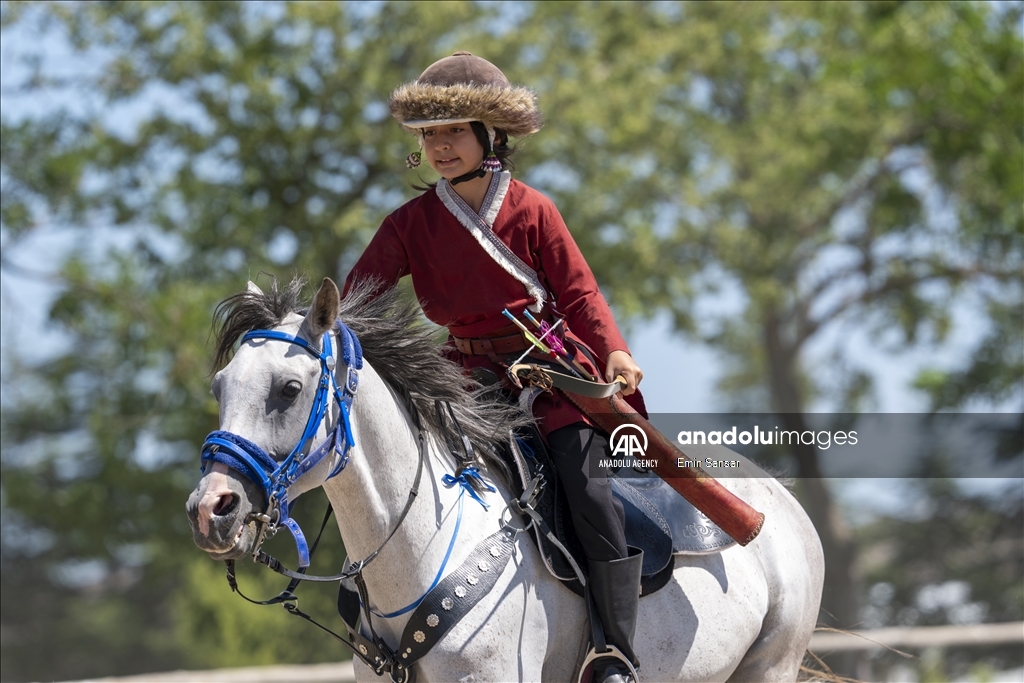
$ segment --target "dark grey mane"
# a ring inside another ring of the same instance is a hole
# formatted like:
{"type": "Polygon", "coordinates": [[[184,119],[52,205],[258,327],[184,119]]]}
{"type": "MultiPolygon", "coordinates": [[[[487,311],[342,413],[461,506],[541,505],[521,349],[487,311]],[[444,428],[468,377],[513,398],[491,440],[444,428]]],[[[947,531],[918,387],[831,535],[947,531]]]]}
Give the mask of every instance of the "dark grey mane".
{"type": "Polygon", "coordinates": [[[302,290],[307,282],[302,278],[295,278],[283,290],[279,290],[276,277],[272,282],[269,292],[243,291],[229,297],[218,304],[214,313],[215,355],[212,363],[215,370],[225,366],[233,355],[240,337],[251,330],[260,329],[271,329],[281,324],[290,313],[297,312],[300,306],[302,290]]]}
{"type": "MultiPolygon", "coordinates": [[[[418,308],[413,302],[403,300],[394,287],[378,293],[376,283],[357,283],[341,301],[340,319],[356,334],[362,346],[364,357],[379,375],[399,394],[406,393],[412,398],[424,427],[435,434],[442,434],[452,427],[439,424],[434,401],[444,401],[450,404],[460,425],[492,472],[508,477],[507,469],[497,454],[507,441],[509,430],[526,424],[530,420],[518,407],[496,397],[464,374],[461,367],[446,358],[428,326],[422,324],[418,308]]],[[[296,278],[280,291],[275,280],[267,294],[246,291],[233,295],[219,304],[215,313],[215,366],[220,367],[230,359],[242,334],[254,329],[269,329],[278,325],[292,312],[299,312],[303,307],[299,299],[306,281],[296,278]]]]}

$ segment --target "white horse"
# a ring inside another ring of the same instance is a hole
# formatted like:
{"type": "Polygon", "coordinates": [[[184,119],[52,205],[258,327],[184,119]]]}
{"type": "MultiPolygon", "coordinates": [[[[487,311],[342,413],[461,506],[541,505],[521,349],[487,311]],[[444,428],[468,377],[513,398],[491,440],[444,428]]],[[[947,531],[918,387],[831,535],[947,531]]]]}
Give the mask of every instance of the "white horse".
{"type": "MultiPolygon", "coordinates": [[[[384,616],[417,603],[440,575],[460,566],[482,540],[509,523],[522,524],[507,508],[510,493],[496,463],[484,456],[480,475],[497,491],[482,495],[486,508],[467,494],[467,486],[441,479],[458,465],[436,433],[435,397],[450,401],[478,453],[495,451],[517,418],[506,404],[465,391],[468,382],[456,365],[442,359],[428,332],[415,324],[416,311],[389,293],[369,298],[360,290],[341,300],[336,285],[326,278],[307,314],[296,313],[298,285],[265,295],[254,286],[222,303],[223,321],[218,340],[218,362],[230,357],[239,337],[255,328],[272,329],[282,336],[250,335],[213,380],[222,430],[277,462],[301,463],[320,442],[317,465],[291,474],[287,499],[322,485],[334,509],[345,548],[354,561],[372,557],[361,569],[369,606],[384,616]],[[347,365],[359,362],[335,321],[339,316],[362,342],[365,359],[347,420],[336,401],[328,403],[324,419],[304,432],[321,378],[330,372],[351,388],[347,365]],[[422,469],[418,428],[403,396],[411,394],[426,435],[422,469]],[[344,455],[329,440],[346,441],[344,423],[355,445],[344,455]],[[328,361],[323,345],[335,350],[328,361]]],[[[722,484],[767,516],[761,534],[746,547],[733,546],[713,555],[676,556],[672,582],[641,600],[635,642],[642,681],[795,681],[817,619],[823,577],[823,553],[811,521],[789,491],[769,476],[724,479],[722,484]]],[[[510,561],[497,567],[495,585],[412,666],[417,681],[571,681],[589,632],[584,602],[548,572],[527,532],[512,537],[510,561]]],[[[187,507],[196,543],[217,560],[252,554],[266,525],[267,488],[221,462],[208,463],[187,507]]],[[[377,636],[400,656],[399,644],[412,611],[371,621],[377,636]]],[[[692,448],[692,456],[749,461],[720,446],[692,448]]],[[[354,670],[358,681],[381,680],[357,657],[354,670]]]]}

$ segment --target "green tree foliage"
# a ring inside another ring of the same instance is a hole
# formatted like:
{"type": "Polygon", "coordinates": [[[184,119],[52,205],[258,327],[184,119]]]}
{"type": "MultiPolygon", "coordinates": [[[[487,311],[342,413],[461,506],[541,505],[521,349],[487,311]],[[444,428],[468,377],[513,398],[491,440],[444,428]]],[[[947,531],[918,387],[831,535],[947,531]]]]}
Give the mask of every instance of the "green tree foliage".
{"type": "MultiPolygon", "coordinates": [[[[871,375],[837,343],[834,354],[810,356],[808,348],[867,328],[888,348],[939,343],[950,333],[954,303],[971,296],[987,334],[969,364],[925,371],[918,380],[940,406],[960,405],[974,395],[1003,401],[1019,390],[1024,91],[1019,3],[997,8],[981,3],[181,3],[177,2],[49,3],[3,3],[2,30],[27,45],[17,81],[3,83],[5,101],[53,103],[40,113],[1,119],[3,270],[16,272],[8,250],[47,224],[79,232],[81,247],[59,265],[60,291],[49,316],[70,342],[44,362],[5,365],[3,416],[3,678],[46,678],[235,662],[331,659],[341,655],[329,638],[271,619],[211,583],[212,565],[192,547],[181,507],[194,481],[198,445],[216,423],[216,408],[208,392],[207,339],[212,306],[261,272],[343,276],[385,214],[414,193],[402,160],[415,144],[390,121],[385,104],[390,90],[454,49],[466,49],[499,63],[512,80],[536,88],[549,125],[519,148],[520,176],[554,197],[614,306],[628,317],[670,312],[678,329],[716,346],[731,363],[720,388],[737,408],[778,411],[793,421],[814,405],[860,410],[871,396],[871,375]],[[52,68],[43,49],[62,44],[76,69],[52,68]],[[80,578],[90,571],[103,579],[83,590],[80,578]]],[[[857,616],[853,552],[811,451],[795,453],[806,505],[819,526],[829,560],[827,607],[846,626],[857,616]]]]}

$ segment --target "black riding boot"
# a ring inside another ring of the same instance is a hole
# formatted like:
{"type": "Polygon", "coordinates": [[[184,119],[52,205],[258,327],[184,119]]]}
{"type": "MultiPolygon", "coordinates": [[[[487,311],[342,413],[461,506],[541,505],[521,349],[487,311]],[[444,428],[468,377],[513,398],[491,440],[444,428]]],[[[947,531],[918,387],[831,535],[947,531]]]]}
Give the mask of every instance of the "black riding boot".
{"type": "MultiPolygon", "coordinates": [[[[639,663],[633,649],[633,640],[636,626],[643,559],[643,551],[630,546],[628,556],[622,559],[602,562],[589,560],[589,591],[603,630],[605,644],[616,646],[635,668],[639,663]]],[[[628,683],[634,681],[631,670],[621,660],[613,656],[597,658],[593,664],[592,683],[628,683]]],[[[599,641],[594,645],[600,655],[601,650],[599,641]]]]}

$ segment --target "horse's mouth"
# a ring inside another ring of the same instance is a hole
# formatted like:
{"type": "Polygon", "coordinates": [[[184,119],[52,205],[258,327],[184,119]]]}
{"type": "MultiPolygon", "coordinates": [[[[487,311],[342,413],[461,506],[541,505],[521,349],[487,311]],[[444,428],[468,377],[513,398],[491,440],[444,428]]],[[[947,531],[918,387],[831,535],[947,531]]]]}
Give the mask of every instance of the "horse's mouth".
{"type": "Polygon", "coordinates": [[[258,537],[259,523],[253,519],[252,510],[263,508],[253,504],[253,500],[263,506],[262,493],[256,485],[233,470],[229,470],[225,479],[223,474],[203,475],[186,504],[186,511],[195,544],[216,560],[238,559],[252,552],[258,537]],[[215,480],[220,475],[221,481],[215,480]]]}
{"type": "Polygon", "coordinates": [[[251,553],[257,534],[254,522],[240,524],[230,546],[226,547],[215,547],[210,544],[208,539],[196,536],[195,540],[198,547],[208,553],[212,559],[220,561],[238,559],[251,553]],[[200,542],[200,538],[203,538],[204,542],[200,542]]]}
{"type": "Polygon", "coordinates": [[[248,515],[243,514],[240,506],[234,506],[233,510],[223,510],[229,514],[217,516],[207,522],[204,529],[197,517],[196,506],[190,505],[187,510],[194,543],[202,550],[217,560],[237,559],[251,552],[258,534],[258,523],[248,515]]]}

